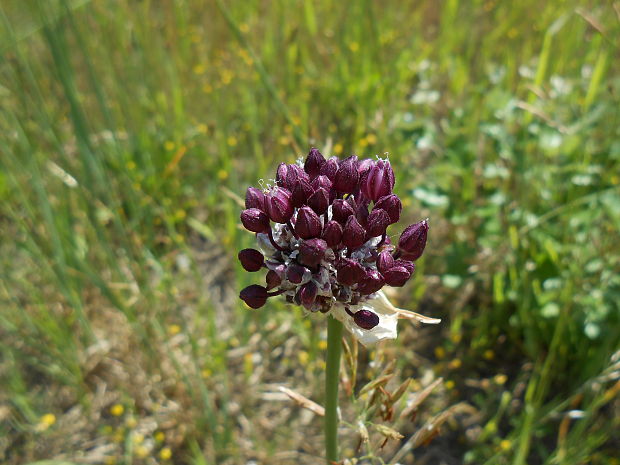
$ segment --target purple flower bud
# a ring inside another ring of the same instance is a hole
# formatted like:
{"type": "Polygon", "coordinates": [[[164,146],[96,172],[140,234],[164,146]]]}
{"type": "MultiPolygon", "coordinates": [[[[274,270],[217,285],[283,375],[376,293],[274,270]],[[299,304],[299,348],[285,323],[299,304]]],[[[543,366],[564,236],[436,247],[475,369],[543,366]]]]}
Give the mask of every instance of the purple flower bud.
{"type": "Polygon", "coordinates": [[[260,210],[265,211],[265,196],[263,192],[259,189],[254,187],[249,187],[246,191],[245,201],[245,205],[246,209],[255,208],[260,210]]]}
{"type": "Polygon", "coordinates": [[[251,272],[255,272],[261,269],[264,263],[264,257],[260,251],[254,249],[248,248],[241,250],[238,254],[238,258],[241,263],[243,268],[247,271],[251,272]]]}
{"type": "Polygon", "coordinates": [[[374,166],[375,162],[373,160],[369,159],[364,159],[359,162],[358,167],[358,171],[360,175],[360,180],[362,180],[364,175],[370,168],[374,166]]]}
{"type": "Polygon", "coordinates": [[[388,160],[379,160],[365,173],[361,183],[361,187],[362,191],[367,198],[376,202],[379,198],[391,194],[395,182],[392,168],[388,160]]]}
{"type": "Polygon", "coordinates": [[[333,182],[339,169],[338,158],[334,157],[329,158],[321,167],[320,170],[320,174],[325,176],[333,182]]]}
{"type": "Polygon", "coordinates": [[[269,228],[269,217],[262,211],[256,208],[251,208],[242,211],[240,218],[242,222],[244,227],[250,231],[258,233],[262,232],[269,228]]]}
{"type": "Polygon", "coordinates": [[[394,194],[391,194],[380,198],[374,205],[373,209],[381,209],[385,210],[388,214],[390,218],[390,224],[396,223],[400,218],[402,208],[402,204],[398,196],[394,194]]]}
{"type": "Polygon", "coordinates": [[[402,267],[406,268],[412,276],[415,271],[415,264],[411,261],[404,259],[400,258],[402,259],[395,260],[393,266],[402,267]]]}
{"type": "Polygon", "coordinates": [[[256,309],[261,307],[265,304],[267,299],[269,296],[267,291],[265,287],[258,285],[251,285],[241,290],[239,297],[250,307],[256,309]]]}
{"type": "Polygon", "coordinates": [[[337,221],[331,220],[325,226],[323,232],[323,238],[326,242],[329,247],[333,248],[337,246],[341,242],[342,238],[343,230],[341,225],[337,221]]]}
{"type": "Polygon", "coordinates": [[[365,240],[366,232],[354,216],[350,216],[347,220],[345,226],[343,230],[343,236],[342,241],[345,246],[350,249],[354,249],[364,244],[365,240]]]}
{"type": "Polygon", "coordinates": [[[304,169],[307,174],[313,179],[319,175],[321,167],[325,162],[326,160],[318,149],[312,148],[309,153],[304,165],[304,169]]]}
{"type": "Polygon", "coordinates": [[[368,310],[363,309],[356,312],[353,316],[354,320],[357,325],[363,329],[370,330],[379,324],[379,317],[374,313],[368,310]]]}
{"type": "Polygon", "coordinates": [[[390,223],[390,218],[388,214],[384,210],[380,209],[375,209],[368,215],[366,230],[369,238],[381,236],[385,233],[387,228],[390,223]]]}
{"type": "Polygon", "coordinates": [[[313,189],[318,190],[316,189],[322,188],[329,192],[331,190],[332,186],[332,182],[328,177],[323,175],[319,175],[313,180],[311,184],[313,188],[313,189]]]}
{"type": "Polygon", "coordinates": [[[351,286],[357,283],[364,277],[365,273],[364,268],[360,265],[358,261],[351,259],[347,258],[343,258],[336,264],[337,272],[337,278],[338,282],[344,285],[351,286]]]}
{"type": "Polygon", "coordinates": [[[279,164],[279,165],[276,172],[276,182],[278,186],[282,187],[286,187],[288,168],[290,166],[283,162],[279,164]]]}
{"type": "Polygon", "coordinates": [[[429,228],[428,221],[425,220],[409,226],[403,231],[399,240],[398,246],[406,255],[406,259],[411,261],[416,260],[423,254],[427,239],[427,233],[429,228]]]}
{"type": "Polygon", "coordinates": [[[320,236],[322,229],[322,225],[321,220],[317,214],[309,207],[305,206],[300,208],[297,215],[295,226],[295,230],[302,239],[308,239],[320,236]]]}
{"type": "Polygon", "coordinates": [[[311,307],[317,297],[318,289],[317,285],[313,281],[309,281],[309,282],[300,287],[298,293],[299,302],[307,308],[311,307]]]}
{"type": "Polygon", "coordinates": [[[286,223],[293,216],[294,208],[291,199],[291,195],[288,190],[280,187],[275,187],[266,198],[266,202],[267,212],[271,220],[278,223],[286,223]]]}
{"type": "Polygon", "coordinates": [[[365,275],[358,284],[357,291],[364,295],[368,295],[378,291],[382,288],[385,283],[383,277],[378,271],[374,270],[368,270],[365,275]]]}
{"type": "Polygon", "coordinates": [[[355,214],[355,210],[347,200],[341,199],[335,199],[332,205],[332,218],[342,224],[345,224],[349,217],[355,214]]]}
{"type": "Polygon", "coordinates": [[[303,241],[299,248],[299,261],[305,265],[311,267],[315,267],[319,265],[325,254],[327,247],[326,240],[316,238],[303,241]]]}
{"type": "Polygon", "coordinates": [[[288,266],[286,272],[286,279],[294,284],[299,284],[303,281],[305,272],[308,270],[304,267],[293,263],[288,266]]]}
{"type": "Polygon", "coordinates": [[[376,262],[377,268],[382,274],[394,266],[395,261],[391,253],[387,250],[383,250],[379,255],[376,262]]]}
{"type": "Polygon", "coordinates": [[[307,203],[308,199],[312,194],[313,190],[309,183],[305,180],[299,180],[293,188],[292,193],[291,199],[294,207],[298,208],[307,203]]]}
{"type": "Polygon", "coordinates": [[[292,165],[288,165],[286,176],[286,188],[292,191],[295,186],[298,182],[302,181],[310,182],[310,178],[300,166],[294,164],[292,165]]]}
{"type": "Polygon", "coordinates": [[[281,284],[282,280],[281,278],[276,271],[272,270],[269,270],[266,275],[266,278],[267,290],[270,290],[277,287],[281,284]]]}
{"type": "Polygon", "coordinates": [[[308,205],[319,215],[324,213],[328,209],[329,203],[329,194],[324,188],[318,188],[308,199],[308,205]]]}
{"type": "Polygon", "coordinates": [[[403,266],[394,266],[388,270],[383,273],[384,280],[387,285],[395,287],[402,287],[407,281],[410,278],[411,274],[408,269],[403,266]]]}
{"type": "Polygon", "coordinates": [[[343,193],[349,193],[355,190],[359,181],[359,174],[357,169],[358,161],[357,157],[354,155],[342,161],[340,164],[334,180],[334,187],[336,191],[343,193]]]}
{"type": "Polygon", "coordinates": [[[364,227],[368,226],[367,225],[369,214],[368,207],[368,203],[364,202],[360,202],[360,203],[356,210],[356,218],[360,224],[364,227]]]}

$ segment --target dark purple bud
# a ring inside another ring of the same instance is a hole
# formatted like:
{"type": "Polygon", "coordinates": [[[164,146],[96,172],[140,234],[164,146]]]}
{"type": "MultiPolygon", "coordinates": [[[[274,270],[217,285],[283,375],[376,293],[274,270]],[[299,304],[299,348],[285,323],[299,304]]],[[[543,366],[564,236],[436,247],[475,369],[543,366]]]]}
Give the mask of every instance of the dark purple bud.
{"type": "Polygon", "coordinates": [[[364,174],[372,167],[373,167],[375,163],[373,160],[369,159],[364,159],[359,162],[358,167],[358,171],[360,175],[360,180],[363,179],[364,174]]]}
{"type": "Polygon", "coordinates": [[[244,227],[250,231],[258,233],[263,232],[269,228],[269,217],[262,211],[256,208],[251,208],[242,211],[240,217],[244,227]]]}
{"type": "Polygon", "coordinates": [[[380,209],[374,209],[368,216],[366,229],[369,238],[374,237],[381,236],[385,233],[387,228],[390,223],[390,218],[388,214],[384,210],[380,209]]]}
{"type": "Polygon", "coordinates": [[[347,200],[341,199],[336,199],[332,204],[332,218],[342,224],[345,224],[349,217],[355,214],[355,210],[347,200]]]}
{"type": "Polygon", "coordinates": [[[323,232],[323,238],[326,242],[328,246],[332,248],[337,246],[341,242],[342,238],[343,230],[341,225],[337,221],[331,220],[325,226],[323,232]]]}
{"type": "Polygon", "coordinates": [[[304,171],[308,174],[312,180],[319,175],[321,167],[326,161],[325,159],[319,150],[315,148],[312,148],[309,153],[304,165],[304,171]]]}
{"type": "Polygon", "coordinates": [[[294,207],[298,208],[307,203],[308,199],[313,194],[313,190],[309,183],[305,180],[299,180],[293,188],[292,193],[291,199],[294,207]]]}
{"type": "Polygon", "coordinates": [[[391,166],[388,160],[379,160],[365,173],[361,183],[361,187],[362,191],[367,198],[376,202],[379,198],[391,194],[394,184],[394,174],[391,166]]]}
{"type": "Polygon", "coordinates": [[[357,168],[358,162],[357,157],[353,155],[342,161],[340,164],[334,180],[334,186],[335,190],[341,193],[349,193],[355,190],[359,181],[359,174],[357,168]]]}
{"type": "Polygon", "coordinates": [[[317,285],[313,281],[309,281],[309,282],[303,285],[300,289],[298,293],[298,298],[300,302],[303,306],[307,308],[311,307],[317,297],[318,289],[317,285]]]}
{"type": "Polygon", "coordinates": [[[265,196],[263,192],[259,189],[254,187],[249,187],[246,191],[245,201],[245,205],[246,209],[255,208],[260,210],[265,211],[265,196]]]}
{"type": "Polygon", "coordinates": [[[288,166],[287,164],[282,162],[279,165],[276,172],[276,182],[278,186],[282,187],[286,187],[287,183],[287,176],[289,164],[288,166]]]}
{"type": "Polygon", "coordinates": [[[321,236],[322,226],[321,220],[317,214],[309,207],[305,206],[300,208],[297,215],[295,226],[295,230],[302,239],[308,239],[321,236]]]}
{"type": "Polygon", "coordinates": [[[281,284],[282,280],[281,278],[276,271],[273,270],[269,270],[266,275],[266,278],[267,290],[269,290],[273,289],[277,287],[281,284]]]}
{"type": "Polygon", "coordinates": [[[331,188],[333,183],[332,182],[328,177],[323,175],[319,175],[313,180],[311,184],[314,190],[321,188],[326,189],[324,190],[329,191],[331,188]]]}
{"type": "Polygon", "coordinates": [[[286,176],[286,186],[291,192],[296,184],[302,180],[303,180],[309,183],[310,182],[310,178],[300,166],[294,164],[292,165],[288,165],[286,176]]]}
{"type": "Polygon", "coordinates": [[[328,209],[329,203],[329,193],[325,189],[319,188],[309,197],[308,201],[308,205],[319,215],[324,213],[328,209]]]}
{"type": "Polygon", "coordinates": [[[368,207],[368,203],[364,202],[360,202],[360,203],[356,210],[356,218],[360,224],[364,227],[366,227],[368,220],[369,214],[368,207]]]}
{"type": "Polygon", "coordinates": [[[354,216],[350,216],[347,220],[345,226],[343,230],[343,236],[342,241],[345,246],[350,249],[354,249],[364,244],[365,240],[366,232],[354,216]]]}
{"type": "Polygon", "coordinates": [[[395,287],[400,287],[404,285],[410,277],[411,273],[403,266],[394,266],[388,270],[383,273],[384,280],[387,285],[395,287]]]}
{"type": "Polygon", "coordinates": [[[364,268],[360,265],[358,261],[351,259],[347,258],[343,258],[336,264],[337,272],[337,278],[338,282],[344,285],[350,286],[357,283],[364,277],[365,273],[364,268]]]}
{"type": "Polygon", "coordinates": [[[267,212],[271,220],[278,223],[286,223],[292,217],[294,210],[291,198],[291,193],[286,189],[279,187],[275,187],[266,198],[266,202],[267,212]]]}
{"type": "Polygon", "coordinates": [[[265,304],[267,299],[269,296],[267,291],[265,287],[258,285],[251,285],[241,290],[239,297],[250,307],[256,309],[261,307],[265,304]]]}
{"type": "Polygon", "coordinates": [[[333,182],[339,169],[338,158],[334,157],[329,158],[321,167],[320,170],[320,174],[325,176],[333,182]]]}
{"type": "Polygon", "coordinates": [[[429,228],[428,221],[424,220],[423,221],[409,226],[403,231],[399,240],[398,246],[406,255],[407,260],[417,260],[423,253],[427,239],[427,233],[429,228]]]}
{"type": "Polygon", "coordinates": [[[299,249],[299,255],[298,260],[305,265],[311,267],[315,267],[319,265],[325,254],[327,248],[327,244],[325,240],[316,238],[305,241],[302,242],[299,249]]]}
{"type": "Polygon", "coordinates": [[[238,254],[238,258],[241,263],[243,268],[247,271],[251,272],[255,272],[261,269],[264,263],[264,257],[260,251],[253,249],[249,248],[241,250],[238,254]]]}
{"type": "Polygon", "coordinates": [[[404,259],[400,258],[402,259],[395,260],[393,266],[398,267],[403,267],[407,269],[411,276],[415,271],[415,264],[411,261],[404,259]]]}
{"type": "Polygon", "coordinates": [[[392,255],[389,251],[385,250],[379,254],[376,262],[377,268],[382,274],[394,266],[395,261],[392,255]]]}
{"type": "Polygon", "coordinates": [[[391,194],[386,196],[381,197],[374,205],[373,209],[381,209],[385,210],[388,214],[390,218],[390,224],[396,223],[399,220],[402,209],[402,204],[398,196],[394,194],[391,194]]]}
{"type": "Polygon", "coordinates": [[[378,271],[374,270],[368,270],[365,275],[358,284],[357,291],[364,295],[368,295],[378,291],[382,288],[385,283],[383,277],[378,271]]]}
{"type": "Polygon", "coordinates": [[[305,267],[295,264],[290,264],[287,268],[286,272],[286,276],[287,280],[294,284],[299,284],[303,281],[304,273],[307,271],[305,267]]]}
{"type": "Polygon", "coordinates": [[[368,310],[363,309],[356,312],[353,316],[354,320],[357,325],[363,329],[370,330],[379,324],[379,317],[374,313],[368,310]]]}

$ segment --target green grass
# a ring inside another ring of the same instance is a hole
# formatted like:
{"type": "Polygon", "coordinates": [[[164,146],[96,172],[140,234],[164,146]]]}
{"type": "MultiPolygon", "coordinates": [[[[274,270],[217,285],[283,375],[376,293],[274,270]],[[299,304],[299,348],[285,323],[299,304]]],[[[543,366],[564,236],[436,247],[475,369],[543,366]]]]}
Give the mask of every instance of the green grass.
{"type": "MultiPolygon", "coordinates": [[[[253,241],[238,225],[239,201],[247,186],[272,177],[278,161],[293,162],[313,145],[330,154],[390,154],[408,221],[429,216],[433,229],[416,280],[397,297],[401,304],[427,308],[445,320],[438,330],[404,328],[399,341],[366,357],[397,360],[402,373],[421,380],[425,371],[446,378],[446,386],[423,411],[426,419],[454,403],[467,402],[476,413],[448,424],[436,440],[456,462],[500,464],[615,464],[619,442],[618,360],[610,357],[620,349],[620,135],[619,12],[611,2],[459,2],[334,2],[64,1],[8,0],[0,5],[0,385],[0,441],[0,462],[21,463],[46,459],[76,460],[88,443],[90,458],[101,463],[263,463],[311,463],[322,448],[319,418],[308,424],[291,406],[261,398],[275,384],[286,384],[321,403],[323,320],[309,322],[280,303],[253,313],[236,301],[236,291],[255,280],[236,265],[236,251],[253,241]],[[46,429],[40,419],[52,412],[58,421],[46,429]],[[121,416],[109,413],[116,403],[125,406],[121,416]],[[291,407],[290,417],[282,417],[282,405],[291,407]],[[569,419],[569,410],[581,410],[579,418],[569,419]],[[297,458],[286,458],[285,451],[298,451],[297,458]]],[[[415,457],[434,457],[432,445],[414,449],[415,457]]],[[[382,370],[369,365],[366,381],[382,370]]],[[[402,426],[410,436],[420,424],[402,426]]]]}

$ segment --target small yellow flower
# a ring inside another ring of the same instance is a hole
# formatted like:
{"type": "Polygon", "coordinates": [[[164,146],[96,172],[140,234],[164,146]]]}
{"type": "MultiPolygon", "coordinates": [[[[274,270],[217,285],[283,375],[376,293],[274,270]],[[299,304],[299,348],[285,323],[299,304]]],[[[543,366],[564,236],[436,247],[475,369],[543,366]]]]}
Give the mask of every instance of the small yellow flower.
{"type": "Polygon", "coordinates": [[[373,145],[377,142],[377,138],[375,134],[369,134],[366,136],[366,140],[369,145],[373,145]]]}
{"type": "Polygon", "coordinates": [[[166,141],[164,144],[164,146],[165,150],[170,151],[172,151],[175,147],[175,143],[172,141],[166,141]]]}
{"type": "Polygon", "coordinates": [[[229,136],[227,139],[227,144],[232,147],[236,146],[238,142],[237,143],[237,139],[233,136],[229,136]]]}
{"type": "Polygon", "coordinates": [[[213,87],[208,83],[205,83],[202,88],[203,92],[204,92],[208,94],[212,92],[213,91],[213,87]]]}
{"type": "Polygon", "coordinates": [[[161,449],[159,455],[162,460],[169,460],[172,456],[172,452],[170,448],[169,447],[165,447],[161,449]]]}
{"type": "Polygon", "coordinates": [[[303,351],[298,352],[298,356],[299,362],[302,366],[306,366],[308,364],[309,356],[308,352],[301,350],[303,351]]]}
{"type": "Polygon", "coordinates": [[[335,144],[333,149],[335,154],[340,155],[343,151],[343,145],[339,143],[335,144]]]}
{"type": "Polygon", "coordinates": [[[248,24],[246,23],[241,23],[239,26],[239,30],[244,33],[250,32],[249,31],[250,29],[248,24]]]}
{"type": "Polygon", "coordinates": [[[137,421],[135,417],[131,416],[127,418],[125,423],[128,428],[132,429],[136,427],[137,425],[137,421]]]}
{"type": "Polygon", "coordinates": [[[326,350],[327,348],[327,341],[325,340],[320,340],[318,343],[318,348],[321,350],[326,350]]]}
{"type": "Polygon", "coordinates": [[[149,454],[149,449],[146,447],[142,445],[140,445],[135,448],[135,453],[137,457],[142,458],[146,458],[149,454]]]}
{"type": "Polygon", "coordinates": [[[114,404],[110,409],[110,413],[114,416],[118,417],[124,414],[124,406],[121,404],[114,404]]]}
{"type": "Polygon", "coordinates": [[[154,437],[155,441],[156,441],[160,443],[164,441],[165,439],[165,434],[163,431],[159,431],[155,433],[154,437]]]}
{"type": "Polygon", "coordinates": [[[462,363],[462,361],[461,360],[457,358],[458,359],[453,359],[449,364],[449,368],[453,369],[457,369],[461,367],[462,363]]]}
{"type": "Polygon", "coordinates": [[[226,180],[228,178],[229,174],[227,170],[221,169],[220,169],[217,174],[218,179],[222,181],[226,180]]]}
{"type": "Polygon", "coordinates": [[[290,139],[286,136],[281,136],[278,140],[281,145],[288,145],[290,141],[290,139]]]}
{"type": "Polygon", "coordinates": [[[449,380],[445,382],[445,387],[450,390],[454,388],[455,386],[455,385],[454,381],[450,380],[449,380]]]}
{"type": "Polygon", "coordinates": [[[494,381],[497,385],[501,385],[505,384],[507,380],[507,376],[504,374],[499,374],[494,377],[494,381]]]}
{"type": "Polygon", "coordinates": [[[366,138],[362,138],[359,142],[360,147],[362,147],[362,148],[367,146],[368,144],[368,142],[366,138]]]}
{"type": "Polygon", "coordinates": [[[353,42],[349,43],[349,49],[354,53],[355,53],[360,50],[359,49],[360,47],[358,42],[353,42]]]}
{"type": "Polygon", "coordinates": [[[446,355],[445,350],[443,347],[439,346],[435,348],[434,353],[435,351],[435,356],[439,359],[443,359],[445,356],[446,355]]]}
{"type": "Polygon", "coordinates": [[[51,413],[47,413],[49,414],[44,414],[40,419],[35,429],[38,431],[44,431],[46,430],[56,423],[56,416],[51,413]]]}
{"type": "Polygon", "coordinates": [[[206,379],[207,378],[208,378],[212,375],[212,371],[209,369],[203,369],[201,372],[202,377],[206,379]]]}
{"type": "Polygon", "coordinates": [[[140,433],[134,433],[132,437],[132,440],[134,444],[142,444],[144,441],[144,435],[140,433]]]}
{"type": "Polygon", "coordinates": [[[168,326],[168,332],[170,335],[174,335],[178,334],[181,330],[182,328],[177,324],[173,324],[168,326]]]}
{"type": "Polygon", "coordinates": [[[483,353],[483,357],[488,360],[492,360],[495,356],[494,351],[489,349],[483,353]]]}
{"type": "Polygon", "coordinates": [[[510,449],[512,445],[512,443],[510,440],[506,439],[505,439],[500,442],[500,448],[505,451],[506,450],[510,449]]]}
{"type": "Polygon", "coordinates": [[[193,72],[198,75],[204,74],[206,70],[206,68],[204,64],[198,64],[193,67],[193,72]]]}
{"type": "Polygon", "coordinates": [[[131,160],[126,163],[126,168],[131,171],[135,169],[136,169],[136,163],[132,160],[131,160]]]}
{"type": "Polygon", "coordinates": [[[200,123],[199,125],[198,123],[197,129],[198,133],[203,134],[207,134],[208,130],[208,126],[206,124],[202,123],[200,123]]]}

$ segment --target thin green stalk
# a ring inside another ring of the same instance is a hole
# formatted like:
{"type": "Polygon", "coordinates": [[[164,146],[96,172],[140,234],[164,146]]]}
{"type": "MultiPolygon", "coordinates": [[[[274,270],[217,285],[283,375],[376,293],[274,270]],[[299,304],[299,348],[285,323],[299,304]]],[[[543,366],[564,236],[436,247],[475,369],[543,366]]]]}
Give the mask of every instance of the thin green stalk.
{"type": "Polygon", "coordinates": [[[325,424],[324,428],[327,464],[338,461],[338,393],[342,330],[342,324],[337,320],[331,317],[328,320],[325,390],[325,424]]]}

